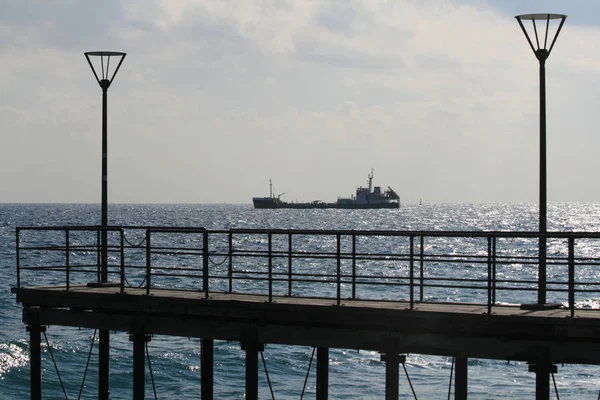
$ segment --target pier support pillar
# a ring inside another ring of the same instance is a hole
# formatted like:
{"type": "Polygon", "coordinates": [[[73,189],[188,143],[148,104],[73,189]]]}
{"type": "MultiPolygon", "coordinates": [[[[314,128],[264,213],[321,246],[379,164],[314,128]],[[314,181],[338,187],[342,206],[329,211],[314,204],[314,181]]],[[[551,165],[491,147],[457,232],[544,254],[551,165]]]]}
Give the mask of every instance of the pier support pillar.
{"type": "Polygon", "coordinates": [[[538,364],[529,364],[529,372],[534,372],[536,375],[536,400],[549,400],[550,396],[550,374],[557,372],[557,366],[547,363],[542,363],[538,364]]]}
{"type": "Polygon", "coordinates": [[[145,355],[146,357],[145,346],[151,339],[151,335],[140,333],[129,334],[129,340],[133,342],[133,400],[144,400],[145,396],[145,355]]]}
{"type": "Polygon", "coordinates": [[[265,346],[255,341],[245,341],[241,343],[241,347],[246,353],[246,390],[245,399],[250,400],[258,400],[258,352],[263,351],[265,346]]]}
{"type": "Polygon", "coordinates": [[[399,396],[399,364],[405,362],[406,356],[398,354],[397,352],[387,352],[381,355],[381,361],[385,361],[386,365],[385,400],[398,400],[399,396]]]}
{"type": "Polygon", "coordinates": [[[467,400],[468,384],[468,357],[455,357],[455,400],[467,400]]]}
{"type": "Polygon", "coordinates": [[[30,375],[31,397],[32,400],[41,400],[42,398],[41,388],[42,384],[41,351],[41,333],[46,331],[46,327],[38,324],[29,324],[26,329],[30,334],[30,375]]]}
{"type": "Polygon", "coordinates": [[[317,352],[316,393],[316,400],[328,400],[328,392],[329,352],[329,348],[321,348],[317,348],[317,352]]]}
{"type": "Polygon", "coordinates": [[[109,372],[110,364],[109,360],[110,356],[110,334],[108,330],[99,330],[99,359],[98,382],[98,396],[99,400],[110,400],[109,372]]]}
{"type": "Polygon", "coordinates": [[[202,338],[201,341],[201,400],[213,400],[214,373],[214,343],[213,339],[202,338]]]}

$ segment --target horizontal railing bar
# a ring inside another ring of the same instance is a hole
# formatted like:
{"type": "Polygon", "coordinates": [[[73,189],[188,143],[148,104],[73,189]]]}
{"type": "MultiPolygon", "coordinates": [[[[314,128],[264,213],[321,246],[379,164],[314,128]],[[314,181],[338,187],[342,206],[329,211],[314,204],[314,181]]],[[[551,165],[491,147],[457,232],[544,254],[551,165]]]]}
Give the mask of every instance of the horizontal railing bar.
{"type": "MultiPolygon", "coordinates": [[[[345,236],[384,236],[395,237],[399,236],[408,237],[442,237],[485,238],[489,237],[506,238],[535,238],[544,237],[552,239],[567,239],[571,237],[578,237],[600,239],[600,232],[589,232],[579,231],[542,233],[533,231],[441,231],[367,230],[317,230],[295,229],[245,229],[235,228],[228,230],[208,230],[204,228],[190,227],[162,227],[126,225],[120,226],[107,226],[106,231],[145,230],[153,232],[176,233],[198,233],[209,232],[213,234],[254,234],[291,235],[334,236],[338,235],[345,236]]],[[[103,227],[98,226],[23,226],[15,229],[19,230],[38,230],[47,231],[51,230],[102,231],[103,227]]]]}

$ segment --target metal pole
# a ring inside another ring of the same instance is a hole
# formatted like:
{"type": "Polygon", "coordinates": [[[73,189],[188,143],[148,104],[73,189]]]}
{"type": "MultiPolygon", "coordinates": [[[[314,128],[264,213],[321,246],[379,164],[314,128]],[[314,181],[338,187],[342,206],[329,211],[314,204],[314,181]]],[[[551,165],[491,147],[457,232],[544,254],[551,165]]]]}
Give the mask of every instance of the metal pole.
{"type": "Polygon", "coordinates": [[[385,390],[385,400],[398,400],[399,396],[399,363],[405,361],[405,359],[400,357],[399,353],[392,351],[381,355],[381,361],[385,362],[386,373],[385,390]]]}
{"type": "MultiPolygon", "coordinates": [[[[209,297],[209,244],[209,235],[208,231],[204,228],[203,233],[203,287],[205,298],[209,297]]],[[[230,287],[230,291],[231,293],[232,279],[231,268],[229,273],[230,287]]],[[[229,255],[230,260],[229,264],[232,265],[231,262],[232,253],[231,246],[231,241],[230,243],[230,251],[229,249],[230,257],[229,255]]]]}
{"type": "Polygon", "coordinates": [[[321,347],[317,347],[317,369],[316,376],[317,374],[316,385],[316,400],[328,400],[329,372],[329,348],[321,347]]]}
{"type": "Polygon", "coordinates": [[[46,331],[46,327],[36,323],[28,325],[26,329],[30,334],[30,375],[31,397],[32,400],[42,400],[42,379],[41,356],[41,333],[46,331]]]}
{"type": "Polygon", "coordinates": [[[487,301],[487,313],[491,315],[492,309],[492,236],[487,236],[487,261],[488,267],[487,288],[488,296],[487,301]]]}
{"type": "MultiPolygon", "coordinates": [[[[102,185],[101,214],[102,240],[102,262],[101,266],[102,270],[101,277],[101,282],[105,284],[108,280],[108,265],[107,234],[108,218],[107,211],[108,187],[107,183],[108,179],[107,172],[107,91],[109,83],[102,85],[103,94],[102,117],[102,178],[101,187],[102,185]]],[[[100,82],[102,83],[109,82],[104,80],[100,82]]]]}
{"type": "Polygon", "coordinates": [[[337,250],[336,254],[337,262],[337,275],[336,279],[337,283],[337,299],[336,304],[339,306],[341,303],[341,236],[338,232],[338,234],[336,234],[337,250]]]}
{"type": "Polygon", "coordinates": [[[410,302],[410,310],[414,309],[414,236],[411,235],[409,245],[410,252],[409,269],[410,267],[409,274],[409,280],[410,302]]]}
{"type": "Polygon", "coordinates": [[[213,400],[214,373],[214,339],[202,338],[201,341],[201,400],[213,400]]]}
{"type": "Polygon", "coordinates": [[[456,357],[455,362],[455,400],[467,400],[468,386],[468,357],[456,357]]]}
{"type": "Polygon", "coordinates": [[[293,287],[292,282],[293,277],[292,258],[292,245],[293,241],[291,232],[288,235],[288,296],[292,296],[292,291],[293,287]]]}
{"type": "Polygon", "coordinates": [[[536,400],[548,400],[550,395],[549,384],[550,386],[550,373],[545,370],[540,370],[536,372],[536,400]]]}
{"type": "MultiPolygon", "coordinates": [[[[538,50],[536,54],[539,60],[540,100],[540,160],[539,215],[539,229],[540,235],[546,234],[547,230],[547,189],[546,180],[547,176],[546,171],[546,106],[545,79],[545,62],[547,55],[547,50],[538,50]]],[[[539,241],[539,270],[538,283],[538,304],[546,304],[546,273],[547,275],[546,260],[547,251],[546,236],[540,236],[539,241]]]]}
{"type": "Polygon", "coordinates": [[[109,373],[109,357],[110,353],[109,340],[109,330],[99,330],[99,393],[98,398],[102,400],[109,400],[110,396],[109,373]]]}
{"type": "Polygon", "coordinates": [[[264,350],[264,346],[252,340],[242,342],[241,348],[246,352],[246,371],[245,375],[246,379],[245,386],[246,390],[245,397],[248,400],[258,400],[258,353],[264,350]]]}
{"type": "MultiPolygon", "coordinates": [[[[102,232],[101,249],[101,283],[106,283],[108,280],[108,241],[107,228],[108,224],[107,207],[107,92],[110,82],[106,80],[101,80],[100,84],[103,91],[102,122],[102,190],[101,213],[101,228],[102,232]]],[[[110,334],[108,330],[99,330],[99,399],[106,400],[110,398],[109,368],[110,346],[110,334]]]]}
{"type": "Polygon", "coordinates": [[[572,236],[568,238],[568,282],[569,280],[568,289],[568,301],[570,312],[570,316],[573,317],[575,316],[575,274],[574,255],[575,247],[574,237],[572,236]]]}
{"type": "Polygon", "coordinates": [[[268,301],[270,304],[273,300],[273,265],[272,242],[272,233],[268,233],[268,301]]]}
{"type": "Polygon", "coordinates": [[[548,400],[550,397],[550,375],[557,372],[557,366],[546,362],[542,362],[538,364],[529,364],[529,372],[534,372],[536,376],[536,381],[535,385],[536,387],[536,391],[535,400],[548,400]]]}
{"type": "Polygon", "coordinates": [[[151,336],[149,334],[139,333],[129,334],[129,340],[133,342],[133,400],[144,400],[145,396],[145,358],[146,354],[145,349],[145,344],[151,340],[151,336]]]}

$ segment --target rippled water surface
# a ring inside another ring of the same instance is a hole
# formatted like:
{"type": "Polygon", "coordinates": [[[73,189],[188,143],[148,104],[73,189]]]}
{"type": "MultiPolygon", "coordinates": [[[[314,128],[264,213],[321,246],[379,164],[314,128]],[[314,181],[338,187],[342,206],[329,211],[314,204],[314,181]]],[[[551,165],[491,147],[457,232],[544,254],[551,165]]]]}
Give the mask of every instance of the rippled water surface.
{"type": "MultiPolygon", "coordinates": [[[[205,227],[209,229],[258,228],[415,230],[463,230],[536,231],[538,206],[501,204],[481,205],[441,205],[404,206],[399,210],[255,210],[249,205],[110,205],[109,224],[114,225],[205,227]]],[[[10,287],[16,285],[15,252],[15,227],[47,225],[97,225],[100,221],[100,207],[96,205],[20,205],[0,204],[0,272],[3,278],[0,294],[0,398],[10,400],[28,398],[29,384],[28,335],[21,321],[21,308],[10,293],[10,287]]],[[[43,398],[65,398],[49,350],[53,354],[69,398],[95,398],[97,394],[97,344],[91,347],[95,331],[51,326],[46,333],[50,349],[43,336],[43,398]],[[90,348],[92,353],[85,381],[83,380],[90,348]]],[[[200,398],[199,341],[194,339],[154,336],[148,347],[158,399],[185,399],[200,398]]],[[[340,349],[330,349],[330,399],[384,399],[385,367],[375,352],[340,349]]],[[[471,359],[469,363],[469,399],[521,399],[534,397],[535,381],[526,363],[471,359]]],[[[315,359],[309,371],[312,347],[267,345],[263,354],[275,399],[300,399],[308,372],[304,398],[315,398],[315,359]]],[[[409,378],[419,399],[447,399],[452,359],[412,354],[407,357],[406,374],[401,367],[400,398],[414,398],[409,385],[409,378]]],[[[244,354],[236,342],[215,342],[215,398],[240,399],[244,397],[244,354]]],[[[560,399],[597,399],[600,389],[600,367],[579,365],[559,365],[555,377],[560,399]]],[[[560,231],[600,231],[600,204],[551,204],[548,211],[548,229],[560,231]]],[[[126,334],[117,332],[111,336],[111,394],[114,399],[132,398],[132,346],[126,334]]],[[[259,398],[272,398],[265,372],[261,368],[259,376],[259,398]]],[[[579,301],[582,306],[597,307],[600,299],[592,297],[579,301]]],[[[151,379],[148,375],[146,397],[153,398],[151,379]]],[[[585,272],[590,279],[597,279],[598,273],[592,269],[585,272]]],[[[451,248],[452,242],[441,244],[451,248]]]]}

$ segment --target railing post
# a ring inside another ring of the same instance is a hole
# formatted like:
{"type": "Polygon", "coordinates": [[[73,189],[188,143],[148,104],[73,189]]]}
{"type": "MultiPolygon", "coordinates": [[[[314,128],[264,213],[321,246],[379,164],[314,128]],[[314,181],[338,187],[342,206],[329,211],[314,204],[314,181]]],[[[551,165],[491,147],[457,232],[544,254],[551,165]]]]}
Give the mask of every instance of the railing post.
{"type": "Polygon", "coordinates": [[[293,289],[292,281],[293,277],[292,262],[292,234],[288,232],[288,296],[292,296],[292,287],[293,289]]]}
{"type": "Polygon", "coordinates": [[[102,244],[101,255],[102,259],[101,264],[101,283],[108,283],[109,258],[108,253],[109,253],[108,238],[108,229],[105,224],[103,224],[102,231],[102,244]]]}
{"type": "Polygon", "coordinates": [[[424,297],[424,237],[422,234],[420,237],[420,257],[419,255],[420,261],[420,294],[419,301],[423,303],[424,297]]]}
{"type": "Polygon", "coordinates": [[[569,285],[568,289],[569,305],[571,317],[574,317],[575,311],[575,279],[574,250],[574,236],[570,235],[568,239],[568,275],[569,285]]]}
{"type": "Polygon", "coordinates": [[[20,288],[20,237],[20,233],[21,229],[17,227],[16,230],[16,255],[17,275],[17,288],[20,288]]]}
{"type": "Polygon", "coordinates": [[[545,305],[547,300],[547,237],[544,228],[544,232],[540,232],[539,241],[539,254],[538,277],[538,305],[545,305]]]}
{"type": "Polygon", "coordinates": [[[337,257],[336,255],[337,261],[337,305],[339,306],[341,303],[341,234],[337,232],[336,236],[337,246],[337,257]]]}
{"type": "Polygon", "coordinates": [[[490,234],[487,238],[487,260],[488,268],[487,291],[487,310],[488,314],[491,314],[492,306],[492,237],[490,234]]]}
{"type": "Polygon", "coordinates": [[[272,301],[273,290],[272,285],[272,234],[270,231],[268,234],[268,302],[271,303],[272,301]]]}
{"type": "Polygon", "coordinates": [[[412,235],[410,236],[409,257],[409,281],[410,301],[410,310],[414,309],[414,236],[412,235]]]}
{"type": "Polygon", "coordinates": [[[204,228],[203,235],[203,286],[205,298],[209,298],[209,244],[208,231],[204,228]]]}
{"type": "Polygon", "coordinates": [[[352,299],[356,299],[356,234],[354,231],[352,234],[352,299]]]}
{"type": "Polygon", "coordinates": [[[151,281],[151,231],[147,229],[146,234],[146,295],[150,295],[151,281]]]}
{"type": "Polygon", "coordinates": [[[97,260],[97,282],[100,283],[101,281],[101,233],[99,229],[97,232],[97,242],[96,246],[97,260]]]}
{"type": "Polygon", "coordinates": [[[122,228],[120,230],[120,240],[121,250],[120,255],[121,259],[120,274],[120,293],[122,294],[124,293],[125,279],[125,256],[124,245],[125,247],[124,238],[124,232],[122,228]]]}
{"type": "Polygon", "coordinates": [[[70,287],[70,261],[69,234],[69,229],[66,229],[65,232],[65,252],[66,252],[65,256],[66,278],[66,290],[69,291],[70,287]]]}
{"type": "Polygon", "coordinates": [[[233,234],[230,229],[228,234],[229,252],[228,273],[228,288],[230,294],[233,290],[233,234]]]}
{"type": "Polygon", "coordinates": [[[492,304],[495,305],[496,303],[496,289],[497,277],[496,270],[497,264],[496,266],[497,254],[497,238],[495,235],[492,239],[492,304]]]}

